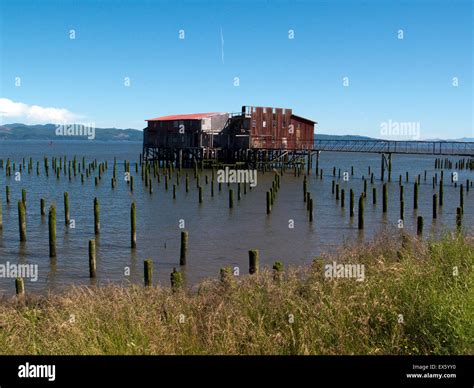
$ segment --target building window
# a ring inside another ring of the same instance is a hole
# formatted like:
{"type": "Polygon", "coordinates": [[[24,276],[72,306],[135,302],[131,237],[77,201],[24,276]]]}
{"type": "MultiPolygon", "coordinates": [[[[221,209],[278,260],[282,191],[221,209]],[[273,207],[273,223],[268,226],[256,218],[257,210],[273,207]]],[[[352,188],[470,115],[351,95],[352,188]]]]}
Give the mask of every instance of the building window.
{"type": "Polygon", "coordinates": [[[266,128],[266,121],[263,121],[263,128],[266,128]]]}

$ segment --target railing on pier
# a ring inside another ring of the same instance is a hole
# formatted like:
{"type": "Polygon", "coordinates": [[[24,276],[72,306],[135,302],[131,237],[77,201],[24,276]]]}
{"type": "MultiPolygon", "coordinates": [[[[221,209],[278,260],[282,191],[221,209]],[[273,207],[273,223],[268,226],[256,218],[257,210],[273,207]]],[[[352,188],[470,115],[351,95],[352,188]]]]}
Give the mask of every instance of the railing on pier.
{"type": "Polygon", "coordinates": [[[382,153],[407,154],[451,155],[468,156],[474,157],[474,142],[430,141],[401,141],[379,140],[315,140],[313,146],[313,150],[324,151],[347,152],[382,153]]]}

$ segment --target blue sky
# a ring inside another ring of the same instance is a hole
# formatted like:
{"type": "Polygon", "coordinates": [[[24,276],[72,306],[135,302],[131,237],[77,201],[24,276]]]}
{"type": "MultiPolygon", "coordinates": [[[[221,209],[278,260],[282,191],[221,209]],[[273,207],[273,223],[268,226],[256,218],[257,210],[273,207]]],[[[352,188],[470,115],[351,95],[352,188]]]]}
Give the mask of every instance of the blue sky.
{"type": "Polygon", "coordinates": [[[472,74],[473,64],[473,3],[468,1],[233,1],[39,1],[1,0],[0,52],[1,56],[0,115],[1,123],[62,120],[92,122],[98,127],[144,128],[144,119],[169,114],[220,111],[238,111],[242,105],[272,106],[292,108],[295,114],[317,120],[316,133],[356,134],[380,137],[381,123],[418,123],[422,138],[456,138],[474,135],[472,74]],[[70,30],[75,30],[75,39],[70,39],[70,30]],[[294,39],[289,39],[289,30],[294,30],[294,39]],[[125,76],[130,78],[130,86],[125,86],[125,76]],[[458,86],[453,86],[453,76],[458,78],[458,86]],[[348,77],[349,85],[343,86],[344,77],[348,77]],[[184,30],[184,39],[180,39],[180,30],[184,30]],[[403,30],[403,39],[399,39],[399,30],[403,30]]]}

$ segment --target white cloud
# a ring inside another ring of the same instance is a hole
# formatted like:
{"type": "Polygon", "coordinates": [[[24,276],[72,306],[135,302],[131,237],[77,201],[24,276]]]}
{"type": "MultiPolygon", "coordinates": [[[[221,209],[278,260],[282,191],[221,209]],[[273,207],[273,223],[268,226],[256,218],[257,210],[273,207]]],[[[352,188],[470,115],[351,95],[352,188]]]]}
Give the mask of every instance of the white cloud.
{"type": "Polygon", "coordinates": [[[42,124],[51,123],[55,124],[60,123],[68,123],[73,122],[81,117],[78,115],[67,110],[68,109],[49,107],[44,107],[37,105],[29,105],[19,102],[15,102],[6,98],[0,98],[0,117],[2,121],[9,120],[13,120],[27,124],[42,124]]]}

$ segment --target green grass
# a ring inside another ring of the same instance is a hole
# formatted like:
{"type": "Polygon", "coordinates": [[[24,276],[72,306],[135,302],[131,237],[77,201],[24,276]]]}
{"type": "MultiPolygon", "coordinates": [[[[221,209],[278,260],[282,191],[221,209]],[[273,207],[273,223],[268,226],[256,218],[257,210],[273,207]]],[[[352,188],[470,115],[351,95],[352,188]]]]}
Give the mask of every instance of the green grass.
{"type": "Polygon", "coordinates": [[[410,239],[401,240],[398,236],[380,236],[370,244],[347,247],[334,255],[316,259],[311,267],[286,268],[276,278],[271,270],[261,270],[259,275],[232,277],[223,282],[216,280],[204,282],[191,290],[172,292],[169,287],[111,286],[94,288],[73,287],[61,294],[44,297],[27,296],[25,300],[13,298],[0,301],[0,354],[473,354],[474,348],[474,276],[473,271],[474,237],[447,233],[441,240],[421,243],[410,239]],[[365,264],[365,281],[359,283],[353,279],[325,279],[324,274],[324,260],[365,264]],[[452,276],[456,266],[459,275],[452,276]]]}

